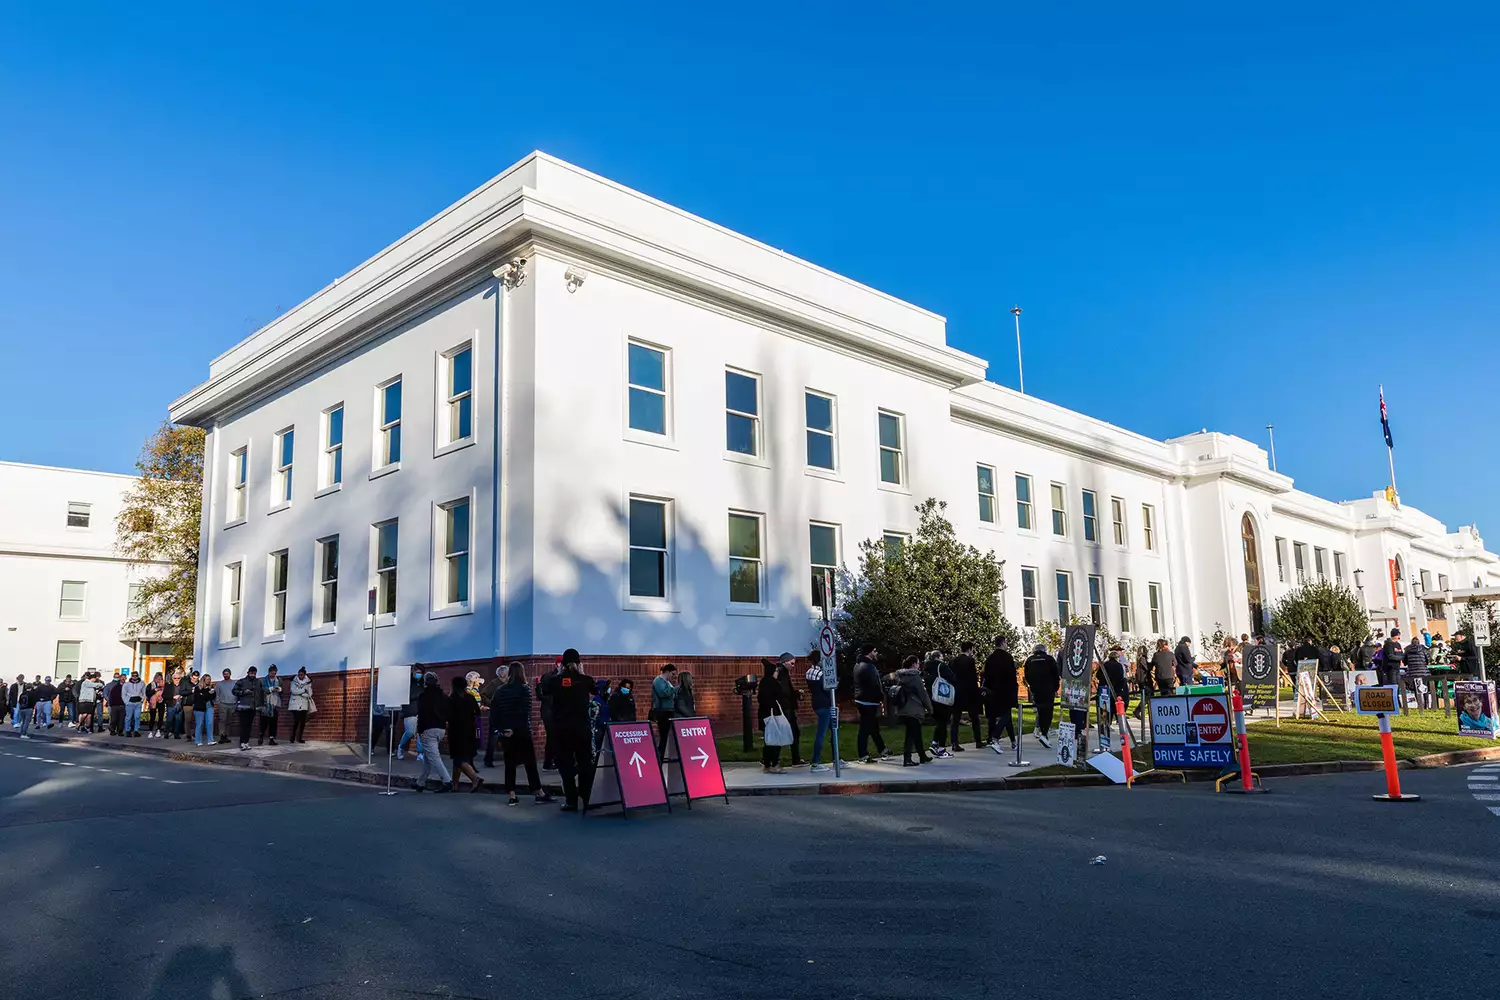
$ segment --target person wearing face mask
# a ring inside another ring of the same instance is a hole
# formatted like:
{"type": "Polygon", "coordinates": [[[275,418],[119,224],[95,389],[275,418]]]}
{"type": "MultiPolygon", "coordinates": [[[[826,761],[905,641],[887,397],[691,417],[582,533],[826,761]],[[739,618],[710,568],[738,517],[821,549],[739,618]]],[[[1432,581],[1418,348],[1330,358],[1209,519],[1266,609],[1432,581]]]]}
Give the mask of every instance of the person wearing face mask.
{"type": "Polygon", "coordinates": [[[418,702],[424,690],[424,674],[420,664],[413,664],[412,674],[407,701],[402,708],[403,733],[398,743],[395,755],[397,759],[404,759],[408,742],[413,744],[417,752],[417,760],[422,760],[424,755],[418,735],[418,702]]]}
{"type": "Polygon", "coordinates": [[[609,718],[611,722],[637,722],[636,707],[632,692],[632,681],[623,678],[618,681],[615,692],[611,695],[608,702],[609,718]]]}

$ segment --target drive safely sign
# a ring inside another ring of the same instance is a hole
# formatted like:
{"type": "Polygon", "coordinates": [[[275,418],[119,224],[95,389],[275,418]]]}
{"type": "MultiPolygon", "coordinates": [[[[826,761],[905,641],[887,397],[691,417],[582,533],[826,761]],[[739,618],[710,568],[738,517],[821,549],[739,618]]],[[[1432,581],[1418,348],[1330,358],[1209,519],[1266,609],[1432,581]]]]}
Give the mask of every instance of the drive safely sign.
{"type": "Polygon", "coordinates": [[[1180,697],[1162,697],[1151,700],[1153,753],[1154,764],[1160,767],[1226,767],[1233,763],[1232,727],[1227,694],[1209,694],[1180,697]]]}

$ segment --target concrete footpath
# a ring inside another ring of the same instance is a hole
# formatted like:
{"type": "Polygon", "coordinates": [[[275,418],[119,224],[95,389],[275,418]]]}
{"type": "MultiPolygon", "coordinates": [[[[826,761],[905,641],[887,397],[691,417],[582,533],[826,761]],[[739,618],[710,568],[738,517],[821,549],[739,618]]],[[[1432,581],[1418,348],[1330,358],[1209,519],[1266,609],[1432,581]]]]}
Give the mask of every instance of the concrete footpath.
{"type": "MultiPolygon", "coordinates": [[[[778,774],[765,774],[757,763],[725,763],[723,769],[730,796],[802,795],[852,795],[882,793],[969,791],[1111,785],[1110,780],[1084,765],[1071,773],[1033,773],[1056,763],[1055,749],[1043,748],[1030,733],[1022,739],[1023,767],[1012,766],[1016,755],[968,747],[965,752],[916,767],[903,767],[899,753],[878,764],[850,764],[837,779],[831,771],[815,773],[805,766],[778,774]]],[[[408,790],[414,788],[421,764],[411,752],[403,759],[390,759],[383,747],[377,750],[373,763],[367,763],[364,745],[322,742],[254,746],[242,752],[235,743],[197,747],[189,740],[130,738],[81,733],[56,727],[31,731],[31,744],[58,742],[194,763],[246,768],[367,784],[408,790]]],[[[1254,770],[1264,778],[1380,770],[1380,761],[1356,760],[1258,766],[1254,770]]],[[[1401,768],[1426,768],[1500,759],[1500,745],[1401,760],[1401,768]]],[[[478,767],[487,792],[502,792],[503,769],[498,759],[495,768],[478,767]]],[[[551,792],[561,792],[557,771],[543,771],[542,782],[551,792]]],[[[1142,773],[1140,783],[1181,780],[1172,774],[1142,773]]],[[[17,732],[9,725],[0,726],[0,738],[22,744],[17,732]]],[[[1217,775],[1208,771],[1189,771],[1189,780],[1209,780],[1217,775]]],[[[1149,747],[1140,747],[1134,757],[1143,764],[1149,760],[1149,747]]]]}

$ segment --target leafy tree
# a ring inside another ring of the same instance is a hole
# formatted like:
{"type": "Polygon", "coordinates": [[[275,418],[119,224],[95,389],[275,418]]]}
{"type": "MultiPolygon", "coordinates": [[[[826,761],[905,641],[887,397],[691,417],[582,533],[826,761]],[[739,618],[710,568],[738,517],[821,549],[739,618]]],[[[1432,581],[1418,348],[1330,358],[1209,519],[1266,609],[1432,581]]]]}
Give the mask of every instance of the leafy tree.
{"type": "Polygon", "coordinates": [[[1320,647],[1338,645],[1344,652],[1351,652],[1359,646],[1370,632],[1368,619],[1355,594],[1350,588],[1332,582],[1315,581],[1296,588],[1274,604],[1270,614],[1270,634],[1283,644],[1296,644],[1307,638],[1320,647]]]}
{"type": "Polygon", "coordinates": [[[136,567],[143,568],[137,602],[125,627],[135,634],[156,636],[175,645],[175,655],[184,659],[191,655],[194,635],[204,460],[204,433],[201,429],[164,422],[145,443],[137,461],[138,479],[125,496],[116,524],[116,548],[136,567]]]}
{"type": "Polygon", "coordinates": [[[1463,606],[1452,632],[1460,633],[1473,638],[1473,625],[1476,615],[1484,615],[1489,619],[1491,640],[1489,644],[1482,647],[1487,673],[1492,679],[1500,675],[1500,616],[1489,602],[1470,598],[1463,606]]]}
{"type": "Polygon", "coordinates": [[[895,551],[888,551],[881,540],[866,540],[860,544],[860,567],[845,586],[847,597],[834,621],[841,647],[852,652],[865,643],[876,643],[886,663],[898,662],[903,655],[941,648],[954,653],[961,641],[972,641],[980,652],[988,648],[997,634],[1005,634],[1015,643],[1020,635],[1000,611],[1001,568],[996,556],[960,542],[944,513],[946,504],[931,498],[916,506],[920,521],[914,537],[895,551]]]}

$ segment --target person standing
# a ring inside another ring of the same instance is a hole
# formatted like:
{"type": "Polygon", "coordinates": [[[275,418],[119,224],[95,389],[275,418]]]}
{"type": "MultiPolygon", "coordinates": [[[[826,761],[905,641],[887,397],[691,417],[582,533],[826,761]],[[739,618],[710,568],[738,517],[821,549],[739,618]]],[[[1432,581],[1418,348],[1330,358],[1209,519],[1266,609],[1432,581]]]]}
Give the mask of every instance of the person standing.
{"type": "Polygon", "coordinates": [[[162,674],[158,674],[146,685],[145,704],[147,738],[162,738],[162,732],[168,684],[162,674]]]}
{"type": "MultiPolygon", "coordinates": [[[[809,667],[805,675],[811,705],[817,720],[810,765],[811,772],[827,772],[830,767],[821,763],[822,752],[825,740],[830,732],[834,709],[833,692],[824,687],[824,672],[821,662],[821,649],[814,648],[807,655],[809,667]]],[[[839,747],[833,746],[831,755],[839,755],[839,747]]]]}
{"type": "Polygon", "coordinates": [[[52,678],[49,676],[42,679],[41,683],[34,688],[33,703],[35,707],[35,725],[39,728],[52,728],[53,724],[52,718],[53,702],[58,693],[58,689],[52,682],[52,678]]]}
{"type": "Polygon", "coordinates": [[[947,748],[947,742],[957,697],[956,679],[948,665],[944,660],[941,651],[931,650],[927,655],[921,667],[923,682],[930,694],[934,724],[934,731],[928,749],[929,755],[939,758],[949,758],[953,755],[947,748]],[[950,701],[946,705],[936,697],[945,684],[950,701]]]}
{"type": "Polygon", "coordinates": [[[869,745],[872,740],[879,760],[887,759],[889,755],[879,727],[879,713],[884,700],[877,660],[879,651],[874,644],[866,644],[861,647],[859,657],[853,673],[854,698],[859,720],[857,736],[857,754],[861,763],[872,764],[878,759],[868,753],[869,745]]]}
{"type": "Polygon", "coordinates": [[[930,763],[932,759],[923,746],[921,729],[924,716],[932,710],[932,703],[923,680],[918,657],[911,654],[891,677],[892,700],[896,710],[895,714],[904,726],[903,765],[909,767],[930,763]],[[912,760],[913,752],[917,754],[918,760],[912,760]]]}
{"type": "Polygon", "coordinates": [[[440,744],[446,730],[450,699],[441,689],[440,681],[436,673],[429,671],[424,674],[422,690],[417,699],[416,727],[421,754],[422,766],[414,787],[415,791],[422,792],[427,789],[429,776],[436,773],[441,782],[435,789],[437,793],[451,792],[452,777],[441,757],[440,744]]]}
{"type": "MultiPolygon", "coordinates": [[[[1105,662],[1101,666],[1102,673],[1109,690],[1111,708],[1113,712],[1117,701],[1124,705],[1124,710],[1128,713],[1130,706],[1130,695],[1127,676],[1125,651],[1121,645],[1115,644],[1109,648],[1105,662]]],[[[1119,715],[1120,726],[1124,725],[1125,715],[1119,715]]]]}
{"type": "Polygon", "coordinates": [[[257,745],[264,745],[269,735],[269,743],[273,746],[277,745],[276,737],[279,712],[281,708],[281,698],[282,684],[278,674],[278,667],[274,663],[269,666],[263,684],[262,702],[259,708],[260,718],[257,745]]]}
{"type": "Polygon", "coordinates": [[[1060,675],[1057,661],[1047,650],[1044,644],[1038,643],[1023,665],[1023,672],[1036,716],[1034,735],[1043,748],[1051,748],[1049,738],[1057,693],[1060,686],[1060,675]]]}
{"type": "Polygon", "coordinates": [[[96,717],[97,703],[102,684],[98,683],[96,672],[87,671],[78,687],[78,715],[75,729],[86,733],[97,732],[96,717]]]}
{"type": "Polygon", "coordinates": [[[797,708],[802,696],[792,678],[791,670],[795,662],[795,657],[789,652],[784,652],[777,661],[775,673],[776,680],[781,689],[782,704],[786,712],[787,720],[792,736],[790,752],[792,766],[798,767],[807,766],[808,762],[800,756],[800,727],[797,716],[797,708]]]}
{"type": "Polygon", "coordinates": [[[661,667],[659,676],[652,681],[649,719],[656,731],[656,746],[658,761],[663,760],[675,700],[677,672],[675,665],[670,662],[661,667]]]}
{"type": "Polygon", "coordinates": [[[560,668],[550,675],[544,688],[550,699],[557,768],[561,774],[565,800],[562,812],[577,812],[580,796],[585,807],[588,803],[593,779],[589,707],[595,681],[582,670],[580,653],[570,647],[563,655],[560,668]]]}
{"type": "Polygon", "coordinates": [[[301,666],[291,682],[288,709],[292,717],[292,726],[290,742],[306,744],[305,731],[308,719],[311,713],[316,710],[313,695],[313,685],[305,666],[301,666]]]}
{"type": "Polygon", "coordinates": [[[415,746],[419,761],[424,757],[418,733],[418,703],[425,688],[423,671],[420,663],[413,665],[408,697],[407,701],[402,708],[403,733],[399,740],[395,755],[397,760],[404,759],[408,740],[415,746]]]}
{"type": "Polygon", "coordinates": [[[757,690],[757,706],[762,732],[762,765],[764,773],[779,774],[785,772],[780,763],[781,746],[771,744],[765,740],[767,720],[778,714],[790,718],[788,699],[778,676],[781,666],[781,661],[762,658],[763,674],[757,690]]]}
{"type": "Polygon", "coordinates": [[[1461,629],[1453,633],[1452,653],[1455,659],[1458,672],[1462,675],[1478,676],[1478,647],[1471,635],[1461,629]]]}
{"type": "Polygon", "coordinates": [[[236,682],[232,678],[231,671],[227,668],[222,671],[222,679],[215,683],[215,708],[218,715],[218,729],[216,743],[225,744],[230,743],[230,735],[236,719],[236,707],[237,697],[235,691],[236,682]]]}
{"type": "Polygon", "coordinates": [[[247,668],[246,675],[234,684],[235,710],[239,724],[239,749],[246,752],[249,748],[249,742],[252,723],[264,699],[264,689],[257,675],[257,668],[252,665],[247,668]]]}
{"type": "Polygon", "coordinates": [[[485,782],[474,769],[474,761],[478,753],[478,699],[471,693],[466,677],[453,676],[446,721],[448,749],[452,765],[452,792],[460,791],[460,776],[467,777],[471,782],[470,793],[478,792],[485,782]]]}
{"type": "Polygon", "coordinates": [[[1407,686],[1415,698],[1419,708],[1426,709],[1430,707],[1428,700],[1428,679],[1430,675],[1430,662],[1428,645],[1419,638],[1414,638],[1404,651],[1404,658],[1407,686]]]}
{"type": "Polygon", "coordinates": [[[1380,665],[1378,673],[1380,685],[1398,685],[1401,681],[1401,668],[1405,661],[1405,650],[1400,641],[1400,630],[1392,630],[1382,647],[1380,665]]]}
{"type": "Polygon", "coordinates": [[[692,674],[687,671],[680,671],[678,675],[677,684],[672,711],[672,718],[693,718],[697,716],[692,674]]]}
{"type": "Polygon", "coordinates": [[[524,665],[517,660],[508,665],[505,682],[496,688],[491,700],[491,720],[501,741],[508,806],[518,804],[515,782],[518,769],[524,768],[530,791],[538,805],[552,800],[542,787],[538,771],[531,726],[532,693],[526,682],[524,665]]]}
{"type": "Polygon", "coordinates": [[[125,678],[117,671],[112,677],[111,682],[105,687],[105,702],[108,715],[108,732],[114,736],[123,736],[125,732],[125,723],[126,711],[123,690],[125,678]]]}
{"type": "Polygon", "coordinates": [[[1156,695],[1163,697],[1172,696],[1175,692],[1177,680],[1175,656],[1166,638],[1157,639],[1156,649],[1150,658],[1155,681],[1156,695]]]}
{"type": "Polygon", "coordinates": [[[557,770],[553,731],[553,697],[558,685],[548,682],[560,677],[562,664],[560,660],[552,670],[538,680],[535,691],[540,707],[540,714],[544,731],[542,767],[544,771],[557,770]]]}
{"type": "Polygon", "coordinates": [[[613,693],[609,696],[607,704],[610,722],[615,723],[637,721],[637,709],[633,696],[633,682],[626,678],[620,678],[616,683],[613,693]]]}
{"type": "Polygon", "coordinates": [[[186,681],[187,689],[183,692],[182,705],[182,717],[179,721],[179,735],[185,739],[194,737],[197,730],[196,721],[197,711],[197,691],[200,686],[203,675],[195,670],[190,672],[183,670],[182,679],[186,681]]]}
{"type": "Polygon", "coordinates": [[[214,717],[217,694],[216,686],[210,674],[204,672],[199,677],[198,683],[192,694],[194,714],[194,729],[193,734],[195,746],[206,746],[211,744],[215,737],[214,717]]]}
{"type": "Polygon", "coordinates": [[[495,668],[494,676],[483,684],[480,690],[481,703],[487,714],[484,764],[485,768],[493,768],[495,747],[498,741],[498,726],[495,716],[493,702],[494,695],[504,683],[507,667],[501,664],[495,668]]]}
{"type": "Polygon", "coordinates": [[[1179,685],[1193,685],[1196,668],[1196,662],[1191,650],[1189,636],[1182,636],[1179,641],[1174,652],[1174,659],[1176,678],[1179,685]]]}
{"type": "Polygon", "coordinates": [[[25,682],[24,673],[17,676],[16,682],[9,688],[7,703],[12,715],[13,725],[20,730],[20,738],[30,740],[29,731],[32,719],[32,710],[30,686],[25,682]]]}
{"type": "Polygon", "coordinates": [[[66,729],[68,722],[76,722],[76,694],[78,686],[71,675],[66,675],[58,686],[58,699],[59,711],[58,722],[66,729]]]}
{"type": "Polygon", "coordinates": [[[960,645],[960,652],[949,664],[954,677],[957,690],[957,698],[952,715],[950,741],[951,751],[960,752],[964,749],[959,735],[963,717],[967,714],[977,750],[984,747],[981,713],[983,702],[978,667],[974,654],[974,643],[965,639],[960,645]]]}
{"type": "Polygon", "coordinates": [[[128,738],[140,738],[141,713],[147,694],[147,686],[141,679],[138,671],[132,670],[128,680],[121,687],[121,694],[125,705],[124,736],[128,738]]]}

